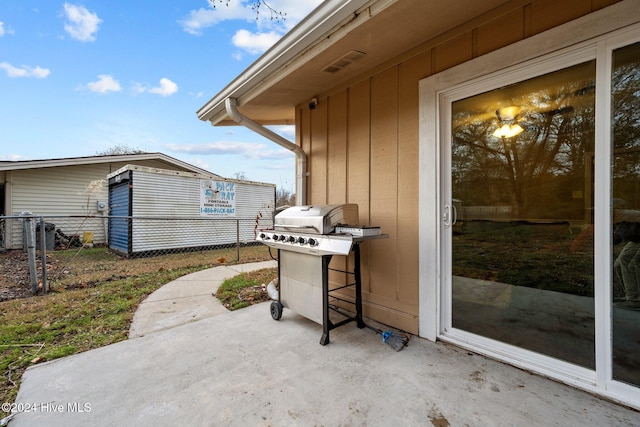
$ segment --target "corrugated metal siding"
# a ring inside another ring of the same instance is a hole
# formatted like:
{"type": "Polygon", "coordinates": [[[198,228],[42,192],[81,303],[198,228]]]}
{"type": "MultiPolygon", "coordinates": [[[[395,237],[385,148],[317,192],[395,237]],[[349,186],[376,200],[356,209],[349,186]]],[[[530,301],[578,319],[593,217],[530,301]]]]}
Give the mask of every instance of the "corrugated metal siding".
{"type": "MultiPolygon", "coordinates": [[[[98,200],[106,201],[108,197],[108,189],[105,185],[101,194],[91,199],[88,207],[85,189],[92,180],[105,179],[107,175],[125,166],[128,162],[115,162],[84,165],[28,169],[11,171],[12,182],[11,195],[11,200],[7,202],[5,215],[16,215],[23,211],[29,211],[38,215],[97,215],[96,204],[98,200]]],[[[78,229],[79,225],[67,221],[47,219],[48,222],[54,222],[66,235],[77,234],[81,235],[85,231],[92,231],[94,235],[94,243],[106,243],[105,221],[98,219],[91,221],[87,221],[78,229]]],[[[8,226],[6,249],[17,249],[22,248],[22,227],[20,221],[12,221],[8,226]]],[[[140,166],[160,168],[177,167],[164,161],[156,160],[139,160],[132,163],[140,166]]],[[[3,170],[0,174],[0,182],[4,182],[7,174],[3,170]]]]}
{"type": "Polygon", "coordinates": [[[275,186],[232,181],[236,184],[236,216],[220,218],[219,217],[205,218],[200,217],[200,178],[132,170],[132,216],[137,217],[177,217],[182,219],[158,220],[134,219],[131,232],[131,249],[132,253],[161,250],[229,244],[236,244],[237,220],[240,220],[240,242],[255,241],[254,231],[256,218],[261,217],[260,226],[272,225],[272,214],[275,204],[275,186]]]}
{"type": "MultiPolygon", "coordinates": [[[[109,248],[124,254],[129,254],[129,220],[124,218],[109,218],[109,248]]],[[[121,184],[113,186],[109,190],[109,198],[110,216],[129,216],[129,183],[126,182],[121,184]]]]}
{"type": "Polygon", "coordinates": [[[187,216],[194,217],[199,217],[199,180],[195,178],[139,171],[133,170],[132,175],[133,186],[132,191],[133,196],[132,211],[132,216],[146,216],[183,217],[187,216]]]}
{"type": "Polygon", "coordinates": [[[236,182],[236,216],[239,218],[246,218],[248,221],[241,223],[240,234],[240,241],[251,241],[255,240],[254,230],[257,222],[260,227],[273,227],[273,212],[275,208],[275,187],[269,186],[261,186],[239,182],[236,182]],[[249,222],[254,219],[254,222],[249,222]]]}
{"type": "MultiPolygon", "coordinates": [[[[132,171],[133,182],[132,195],[132,212],[135,217],[186,217],[197,218],[199,214],[199,181],[193,178],[136,171],[132,171]]],[[[138,252],[212,245],[209,228],[206,222],[196,220],[188,222],[181,220],[171,220],[155,221],[139,219],[132,222],[132,253],[138,252]]]]}
{"type": "MultiPolygon", "coordinates": [[[[108,189],[105,184],[102,192],[88,201],[85,188],[92,180],[105,179],[108,174],[117,170],[128,163],[122,162],[55,167],[49,168],[15,170],[11,172],[12,179],[11,201],[7,205],[6,215],[17,215],[21,212],[28,211],[38,215],[97,215],[96,204],[98,200],[106,201],[108,197],[108,189]]],[[[65,234],[81,234],[85,231],[92,231],[94,235],[94,243],[106,243],[106,237],[104,221],[98,219],[86,222],[78,229],[79,225],[66,221],[57,220],[56,227],[61,229],[65,234]]],[[[20,221],[11,221],[8,230],[7,249],[22,249],[22,227],[20,221]]],[[[135,161],[136,165],[150,167],[165,168],[169,166],[166,162],[154,160],[135,161]]],[[[2,171],[0,181],[4,182],[6,172],[2,171]]],[[[53,219],[46,221],[56,223],[53,219]]]]}

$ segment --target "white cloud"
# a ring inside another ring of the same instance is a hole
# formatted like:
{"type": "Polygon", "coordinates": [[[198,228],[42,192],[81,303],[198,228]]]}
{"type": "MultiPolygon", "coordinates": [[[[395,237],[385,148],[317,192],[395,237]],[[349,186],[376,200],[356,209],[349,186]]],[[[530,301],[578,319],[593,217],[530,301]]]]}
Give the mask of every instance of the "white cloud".
{"type": "Polygon", "coordinates": [[[33,67],[26,66],[16,67],[6,62],[2,62],[0,65],[0,70],[5,70],[8,77],[12,78],[25,77],[46,78],[50,74],[50,70],[39,66],[33,67]]]}
{"type": "Polygon", "coordinates": [[[197,157],[189,160],[189,163],[198,167],[205,170],[209,170],[209,164],[202,159],[197,157]]]}
{"type": "MultiPolygon", "coordinates": [[[[307,0],[303,1],[297,0],[271,0],[267,3],[275,10],[286,14],[284,21],[281,21],[281,25],[288,31],[290,29],[313,11],[318,6],[324,1],[322,0],[307,0]]],[[[260,24],[270,26],[276,19],[272,20],[271,17],[272,17],[267,8],[261,6],[260,11],[260,24]]]]}
{"type": "Polygon", "coordinates": [[[1,21],[0,22],[0,37],[4,36],[6,34],[14,34],[14,30],[9,27],[5,27],[5,23],[1,21]]]}
{"type": "Polygon", "coordinates": [[[279,19],[277,15],[273,15],[267,7],[262,5],[257,13],[251,6],[254,0],[229,0],[228,5],[224,2],[216,1],[216,8],[202,8],[190,11],[187,17],[179,22],[182,26],[184,31],[193,35],[202,35],[205,29],[224,21],[233,20],[239,20],[251,23],[262,29],[269,29],[282,35],[294,26],[320,4],[323,0],[269,0],[269,4],[274,10],[285,14],[284,19],[279,19]]]}
{"type": "Polygon", "coordinates": [[[5,161],[14,161],[27,160],[27,158],[25,156],[17,154],[8,154],[10,155],[6,155],[0,156],[0,160],[5,161]]]}
{"type": "Polygon", "coordinates": [[[150,88],[148,91],[151,93],[158,94],[162,96],[170,96],[178,91],[178,85],[172,81],[166,78],[161,78],[159,87],[150,88]]]}
{"type": "Polygon", "coordinates": [[[134,93],[144,93],[146,92],[163,96],[168,96],[172,95],[178,91],[178,85],[169,79],[167,78],[160,78],[159,86],[155,87],[148,87],[143,85],[139,83],[135,83],[133,89],[134,93]]]}
{"type": "Polygon", "coordinates": [[[295,126],[293,125],[275,125],[273,126],[268,126],[268,128],[277,133],[287,138],[294,139],[295,137],[295,126]]]}
{"type": "Polygon", "coordinates": [[[98,81],[88,83],[86,87],[91,91],[103,94],[109,92],[118,92],[122,90],[120,83],[111,76],[102,74],[104,75],[98,75],[98,81]]]}
{"type": "Polygon", "coordinates": [[[285,149],[272,149],[268,148],[267,144],[246,142],[230,141],[217,141],[217,142],[198,144],[168,144],[164,147],[173,152],[197,155],[239,155],[245,158],[258,160],[265,159],[283,159],[290,158],[294,155],[289,151],[285,149]]]}
{"type": "Polygon", "coordinates": [[[264,52],[281,38],[281,34],[275,32],[261,33],[252,33],[246,30],[242,29],[236,32],[236,33],[232,38],[232,42],[235,46],[244,50],[252,54],[259,54],[264,52]]]}
{"type": "Polygon", "coordinates": [[[177,22],[182,25],[184,31],[193,35],[203,35],[203,29],[216,24],[216,23],[220,22],[215,10],[211,10],[202,8],[200,9],[190,11],[188,17],[177,22]]]}
{"type": "Polygon", "coordinates": [[[94,41],[99,25],[103,21],[94,13],[90,12],[83,6],[66,3],[64,5],[65,16],[68,20],[64,26],[65,31],[73,38],[83,42],[94,41]]]}
{"type": "Polygon", "coordinates": [[[249,20],[253,16],[251,12],[244,3],[244,1],[230,0],[228,6],[223,4],[219,5],[215,8],[202,8],[190,11],[188,15],[185,19],[178,21],[182,26],[184,31],[193,35],[202,35],[205,29],[213,26],[221,22],[229,20],[249,20]]]}

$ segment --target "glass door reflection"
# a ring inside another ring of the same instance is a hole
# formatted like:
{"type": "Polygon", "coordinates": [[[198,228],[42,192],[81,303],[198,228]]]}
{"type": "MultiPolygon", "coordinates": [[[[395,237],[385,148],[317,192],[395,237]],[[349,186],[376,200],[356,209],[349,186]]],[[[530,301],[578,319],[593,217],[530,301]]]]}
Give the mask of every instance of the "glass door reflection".
{"type": "Polygon", "coordinates": [[[450,176],[452,204],[458,217],[451,229],[452,327],[589,368],[595,369],[593,174],[593,161],[595,118],[595,60],[452,103],[452,138],[450,176]]]}
{"type": "Polygon", "coordinates": [[[614,379],[640,386],[640,42],[614,51],[613,56],[612,83],[612,137],[613,141],[612,170],[612,186],[613,256],[612,298],[613,302],[613,327],[612,370],[614,379]]]}

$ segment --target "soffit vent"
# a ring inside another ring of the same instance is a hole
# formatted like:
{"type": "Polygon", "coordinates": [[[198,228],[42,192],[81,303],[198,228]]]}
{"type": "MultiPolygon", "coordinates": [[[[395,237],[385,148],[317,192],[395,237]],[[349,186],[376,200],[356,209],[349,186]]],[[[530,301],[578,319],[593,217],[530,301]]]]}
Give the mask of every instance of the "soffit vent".
{"type": "Polygon", "coordinates": [[[326,67],[321,70],[328,73],[333,74],[343,69],[354,62],[360,59],[366,55],[366,53],[354,50],[347,53],[326,67]]]}

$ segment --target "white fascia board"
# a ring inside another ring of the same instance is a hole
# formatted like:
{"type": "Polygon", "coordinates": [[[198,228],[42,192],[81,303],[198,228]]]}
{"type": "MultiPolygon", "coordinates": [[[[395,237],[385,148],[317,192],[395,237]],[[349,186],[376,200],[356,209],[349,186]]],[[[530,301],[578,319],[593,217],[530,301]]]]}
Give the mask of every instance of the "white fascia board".
{"type": "Polygon", "coordinates": [[[123,161],[157,159],[162,156],[158,153],[146,153],[148,154],[126,155],[102,156],[76,157],[51,159],[33,160],[9,162],[0,164],[0,170],[20,170],[52,167],[81,165],[105,163],[118,162],[123,161]]]}
{"type": "Polygon", "coordinates": [[[121,162],[128,163],[143,160],[157,160],[166,162],[197,173],[213,174],[205,170],[162,153],[140,153],[142,154],[96,156],[50,159],[25,161],[5,162],[0,163],[0,171],[23,170],[44,168],[66,166],[71,166],[121,162]]]}
{"type": "Polygon", "coordinates": [[[252,91],[277,71],[283,68],[290,62],[313,46],[345,23],[353,19],[360,10],[377,1],[367,0],[326,0],[244,71],[202,107],[197,112],[198,119],[205,121],[210,121],[214,124],[225,116],[225,100],[230,97],[240,99],[243,95],[252,91]]]}

